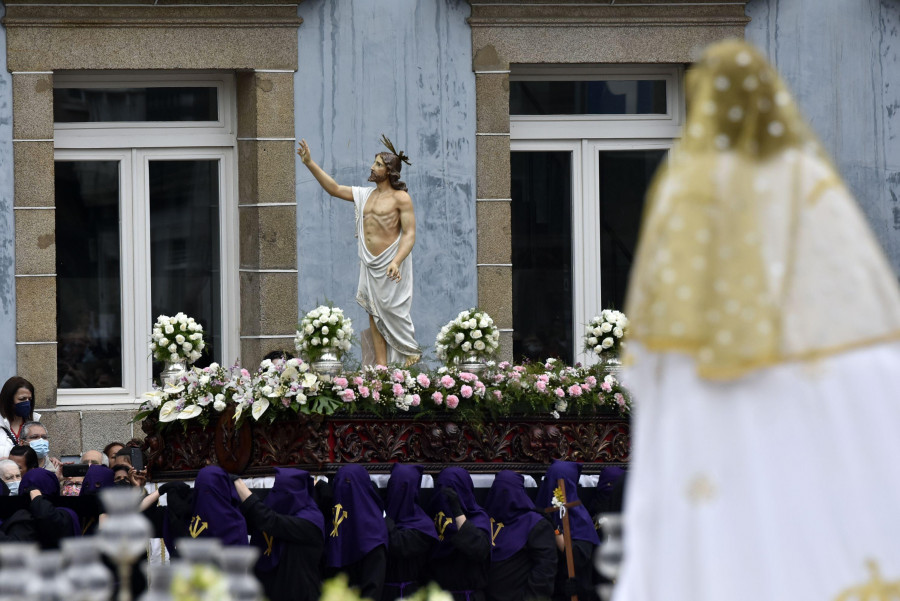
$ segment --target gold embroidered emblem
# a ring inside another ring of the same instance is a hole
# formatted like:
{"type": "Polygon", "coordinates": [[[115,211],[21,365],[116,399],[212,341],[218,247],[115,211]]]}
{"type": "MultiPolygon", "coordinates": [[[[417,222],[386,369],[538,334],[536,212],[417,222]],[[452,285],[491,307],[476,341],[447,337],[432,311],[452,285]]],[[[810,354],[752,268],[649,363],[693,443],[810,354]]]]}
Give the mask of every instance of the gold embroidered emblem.
{"type": "Polygon", "coordinates": [[[870,580],[862,584],[850,587],[840,593],[835,599],[835,601],[896,601],[900,600],[900,580],[890,582],[883,579],[877,562],[872,560],[866,561],[870,576],[870,580]]]}
{"type": "Polygon", "coordinates": [[[341,504],[337,504],[334,506],[333,529],[330,534],[331,537],[339,537],[338,529],[340,525],[348,516],[348,512],[344,510],[341,504]]]}
{"type": "Polygon", "coordinates": [[[204,531],[208,528],[208,522],[202,522],[199,515],[195,515],[191,520],[189,531],[192,538],[196,538],[204,531]]]}
{"type": "Polygon", "coordinates": [[[266,549],[263,554],[267,557],[271,556],[273,548],[274,537],[269,535],[263,531],[263,535],[266,545],[266,549]]]}
{"type": "Polygon", "coordinates": [[[505,526],[502,522],[495,522],[494,518],[490,518],[491,528],[491,536],[492,546],[496,546],[495,543],[496,538],[499,534],[500,530],[505,526]],[[496,523],[496,530],[494,527],[496,523]]]}
{"type": "Polygon", "coordinates": [[[443,511],[441,511],[435,516],[434,521],[435,525],[438,532],[440,542],[444,540],[444,533],[446,529],[452,522],[452,518],[446,517],[443,511]]]}

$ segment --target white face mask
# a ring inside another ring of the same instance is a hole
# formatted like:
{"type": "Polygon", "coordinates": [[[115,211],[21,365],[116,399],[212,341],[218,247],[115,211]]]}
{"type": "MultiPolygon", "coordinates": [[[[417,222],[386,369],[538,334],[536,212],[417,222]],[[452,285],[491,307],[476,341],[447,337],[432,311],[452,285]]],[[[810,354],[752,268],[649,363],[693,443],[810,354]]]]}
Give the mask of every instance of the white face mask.
{"type": "Polygon", "coordinates": [[[11,496],[17,495],[19,489],[20,481],[16,481],[6,482],[6,486],[8,487],[11,496]]]}

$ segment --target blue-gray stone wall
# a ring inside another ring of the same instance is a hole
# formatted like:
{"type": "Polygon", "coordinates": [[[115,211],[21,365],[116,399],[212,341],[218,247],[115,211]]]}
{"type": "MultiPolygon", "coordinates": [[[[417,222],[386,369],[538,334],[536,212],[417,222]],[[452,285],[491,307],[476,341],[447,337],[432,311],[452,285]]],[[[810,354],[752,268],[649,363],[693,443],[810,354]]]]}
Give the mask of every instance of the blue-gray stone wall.
{"type": "MultiPolygon", "coordinates": [[[[299,31],[299,70],[295,77],[296,137],[308,140],[313,158],[342,185],[365,186],[375,154],[384,149],[379,142],[382,132],[409,155],[413,165],[402,168],[415,207],[417,230],[412,258],[414,269],[414,293],[412,313],[419,345],[432,350],[437,330],[461,310],[475,305],[477,300],[475,194],[475,80],[472,69],[470,28],[465,20],[471,10],[464,0],[409,0],[336,2],[325,0],[306,0],[297,9],[304,22],[299,31]]],[[[343,309],[352,317],[357,333],[368,326],[368,316],[355,301],[359,268],[353,204],[327,196],[297,157],[299,307],[300,315],[327,299],[343,309]]]]}
{"type": "Polygon", "coordinates": [[[750,0],[746,13],[752,20],[746,30],[746,37],[764,50],[792,89],[805,115],[835,161],[843,177],[856,196],[896,272],[900,274],[900,3],[895,0],[750,0]]]}
{"type": "MultiPolygon", "coordinates": [[[[6,68],[6,28],[0,25],[0,103],[0,383],[15,374],[16,364],[15,335],[14,235],[13,194],[12,110],[12,95],[11,76],[6,68]]],[[[0,17],[5,16],[5,4],[0,0],[0,17]]]]}

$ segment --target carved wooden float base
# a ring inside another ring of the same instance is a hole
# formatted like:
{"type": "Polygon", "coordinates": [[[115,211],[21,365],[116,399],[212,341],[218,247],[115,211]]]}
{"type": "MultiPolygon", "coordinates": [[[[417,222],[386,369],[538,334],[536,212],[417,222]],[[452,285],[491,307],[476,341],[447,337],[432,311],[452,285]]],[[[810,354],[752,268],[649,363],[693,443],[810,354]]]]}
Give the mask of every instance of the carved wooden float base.
{"type": "Polygon", "coordinates": [[[630,427],[628,419],[615,414],[600,414],[555,420],[551,417],[507,416],[477,424],[453,420],[455,416],[418,418],[414,415],[382,417],[371,415],[301,415],[295,420],[266,424],[246,422],[236,430],[230,415],[225,414],[215,423],[190,425],[185,432],[178,425],[158,433],[155,419],[144,420],[142,426],[146,436],[144,447],[152,480],[192,479],[200,468],[212,464],[219,464],[227,471],[247,476],[270,475],[276,466],[298,467],[316,473],[332,473],[344,463],[362,463],[372,472],[389,472],[392,462],[422,463],[430,473],[455,464],[475,473],[494,472],[504,468],[526,473],[542,474],[553,458],[584,462],[583,474],[597,473],[606,466],[627,464],[630,453],[630,427]]]}

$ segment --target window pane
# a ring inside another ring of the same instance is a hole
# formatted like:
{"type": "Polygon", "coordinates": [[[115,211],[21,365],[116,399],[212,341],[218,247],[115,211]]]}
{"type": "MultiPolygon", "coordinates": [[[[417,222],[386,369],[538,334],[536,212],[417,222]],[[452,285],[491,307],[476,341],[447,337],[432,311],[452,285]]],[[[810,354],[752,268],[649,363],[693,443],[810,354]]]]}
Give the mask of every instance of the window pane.
{"type": "Polygon", "coordinates": [[[55,166],[57,305],[57,375],[59,388],[122,387],[122,358],[119,204],[119,163],[115,161],[57,161],[55,166]]]}
{"type": "Polygon", "coordinates": [[[628,151],[599,151],[600,240],[601,244],[600,272],[602,308],[612,308],[623,309],[630,271],[633,261],[644,204],[644,198],[651,179],[666,154],[666,150],[632,150],[628,151]]]}
{"type": "Polygon", "coordinates": [[[108,122],[212,121],[218,121],[217,87],[150,87],[146,88],[54,88],[54,122],[61,123],[108,122]]]}
{"type": "MultiPolygon", "coordinates": [[[[149,165],[149,188],[151,255],[151,318],[154,322],[159,314],[173,315],[180,311],[196,319],[204,328],[204,338],[208,345],[203,356],[195,365],[202,367],[220,359],[221,343],[219,229],[219,160],[152,160],[149,165]]],[[[157,377],[162,368],[162,363],[155,363],[153,376],[157,377]]]]}
{"type": "Polygon", "coordinates": [[[600,115],[667,114],[666,91],[666,82],[662,80],[561,81],[530,81],[512,80],[510,84],[510,115],[564,115],[595,114],[600,115]]]}
{"type": "Polygon", "coordinates": [[[523,359],[542,360],[549,357],[557,357],[571,363],[573,346],[572,283],[571,178],[571,153],[564,151],[547,152],[511,152],[512,215],[513,309],[514,330],[513,353],[517,361],[523,359]]]}

